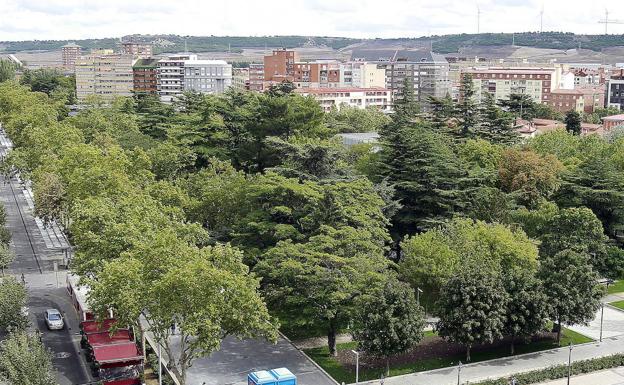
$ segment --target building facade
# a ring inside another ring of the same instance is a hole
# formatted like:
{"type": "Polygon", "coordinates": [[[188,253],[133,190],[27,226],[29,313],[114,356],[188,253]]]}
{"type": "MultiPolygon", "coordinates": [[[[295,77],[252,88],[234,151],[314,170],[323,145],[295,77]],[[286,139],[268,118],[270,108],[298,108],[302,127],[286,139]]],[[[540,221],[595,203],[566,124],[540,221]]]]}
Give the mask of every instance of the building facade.
{"type": "Polygon", "coordinates": [[[79,103],[83,104],[90,95],[100,96],[105,102],[111,102],[115,97],[122,96],[132,96],[134,86],[133,77],[133,58],[131,55],[119,54],[111,54],[107,52],[101,53],[97,51],[89,55],[79,57],[75,63],[76,85],[76,95],[79,103]]]}
{"type": "Polygon", "coordinates": [[[620,110],[624,110],[624,69],[611,72],[611,76],[607,83],[607,99],[606,103],[608,107],[616,107],[620,109],[620,110]]]}
{"type": "Polygon", "coordinates": [[[605,131],[609,131],[618,126],[624,126],[624,114],[619,114],[621,115],[616,115],[605,117],[601,120],[603,120],[603,126],[605,131]]]}
{"type": "Polygon", "coordinates": [[[264,89],[264,64],[256,63],[250,63],[249,68],[249,90],[258,92],[262,92],[264,89]]]}
{"type": "Polygon", "coordinates": [[[153,94],[157,94],[158,90],[157,72],[158,66],[158,59],[137,59],[133,66],[133,75],[134,93],[153,94]]]}
{"type": "Polygon", "coordinates": [[[558,112],[565,113],[572,110],[581,113],[585,112],[585,96],[583,92],[577,89],[559,89],[550,91],[550,96],[544,103],[548,105],[558,112]]]}
{"type": "Polygon", "coordinates": [[[62,63],[65,70],[74,71],[76,62],[81,55],[81,47],[73,43],[68,43],[61,48],[62,59],[62,63]]]}
{"type": "Polygon", "coordinates": [[[170,103],[184,92],[184,72],[185,62],[191,60],[197,60],[197,55],[187,54],[181,54],[179,55],[172,55],[158,61],[157,70],[157,90],[161,100],[166,103],[170,103]]]}
{"type": "Polygon", "coordinates": [[[385,78],[386,72],[384,68],[380,68],[376,63],[357,61],[351,61],[340,64],[340,87],[369,88],[385,88],[385,78]]]}
{"type": "Polygon", "coordinates": [[[484,97],[484,93],[489,93],[497,100],[501,100],[508,99],[511,94],[522,94],[529,95],[535,102],[544,104],[549,102],[553,86],[556,89],[559,82],[556,68],[540,69],[526,68],[495,68],[478,68],[464,69],[462,73],[472,76],[475,89],[475,98],[480,102],[484,97]]]}
{"type": "Polygon", "coordinates": [[[183,87],[184,91],[192,91],[204,93],[222,93],[232,85],[232,66],[223,60],[188,60],[184,62],[184,70],[183,87]]]}
{"type": "Polygon", "coordinates": [[[295,63],[300,61],[299,54],[292,50],[280,49],[282,50],[274,50],[272,54],[264,57],[264,88],[274,84],[278,84],[284,81],[294,81],[295,63]]]}
{"type": "Polygon", "coordinates": [[[137,58],[149,58],[153,56],[153,45],[150,43],[126,42],[122,42],[121,47],[121,52],[124,54],[131,55],[137,58]]]}
{"type": "Polygon", "coordinates": [[[240,91],[249,90],[250,88],[250,72],[249,68],[232,68],[232,88],[240,91]]]}
{"type": "Polygon", "coordinates": [[[328,112],[335,108],[339,110],[342,106],[349,106],[361,109],[370,108],[376,108],[383,111],[389,111],[392,106],[392,93],[389,89],[381,88],[302,88],[295,91],[305,96],[312,96],[317,100],[325,112],[328,112]]]}

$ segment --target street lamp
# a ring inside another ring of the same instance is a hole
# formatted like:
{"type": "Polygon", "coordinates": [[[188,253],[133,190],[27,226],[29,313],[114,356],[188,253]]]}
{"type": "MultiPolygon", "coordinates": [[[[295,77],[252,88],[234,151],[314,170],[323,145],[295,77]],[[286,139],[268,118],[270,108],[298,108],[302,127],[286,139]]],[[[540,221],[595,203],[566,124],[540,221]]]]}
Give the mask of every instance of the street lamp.
{"type": "Polygon", "coordinates": [[[359,382],[359,352],[355,351],[356,350],[351,350],[351,352],[355,354],[356,358],[356,378],[355,383],[358,384],[359,382]]]}
{"type": "Polygon", "coordinates": [[[459,361],[458,368],[458,374],[457,381],[457,385],[460,385],[461,381],[461,375],[462,363],[463,362],[459,361]]]}
{"type": "Polygon", "coordinates": [[[416,290],[417,298],[417,303],[420,307],[420,302],[419,297],[420,299],[420,293],[424,293],[422,292],[424,291],[419,288],[421,287],[417,287],[417,292],[416,290]]]}
{"type": "Polygon", "coordinates": [[[603,332],[603,326],[604,308],[604,302],[602,302],[601,305],[601,310],[600,327],[600,335],[599,342],[602,342],[603,332]]]}
{"type": "Polygon", "coordinates": [[[570,385],[571,369],[571,360],[572,346],[572,342],[570,342],[569,347],[569,355],[568,370],[567,381],[567,385],[570,385]]]}

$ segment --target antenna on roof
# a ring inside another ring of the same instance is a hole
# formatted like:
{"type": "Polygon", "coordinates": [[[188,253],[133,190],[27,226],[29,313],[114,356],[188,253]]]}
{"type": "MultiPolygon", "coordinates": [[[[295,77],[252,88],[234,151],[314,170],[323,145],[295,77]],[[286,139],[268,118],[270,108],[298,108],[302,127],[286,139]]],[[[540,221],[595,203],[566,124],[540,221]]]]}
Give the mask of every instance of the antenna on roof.
{"type": "Polygon", "coordinates": [[[188,52],[187,40],[185,36],[184,41],[185,48],[184,51],[185,53],[189,53],[188,52]]]}
{"type": "Polygon", "coordinates": [[[480,16],[481,14],[480,7],[477,3],[477,34],[481,33],[480,32],[480,16]]]}
{"type": "Polygon", "coordinates": [[[543,25],[544,7],[544,3],[542,3],[542,5],[540,13],[540,35],[543,31],[543,25]]]}

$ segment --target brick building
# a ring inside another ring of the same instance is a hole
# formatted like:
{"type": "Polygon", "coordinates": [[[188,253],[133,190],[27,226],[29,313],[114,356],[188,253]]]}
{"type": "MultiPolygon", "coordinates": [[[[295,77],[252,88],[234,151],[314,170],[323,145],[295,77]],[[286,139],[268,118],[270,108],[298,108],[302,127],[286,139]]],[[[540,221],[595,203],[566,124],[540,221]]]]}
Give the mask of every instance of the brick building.
{"type": "Polygon", "coordinates": [[[69,71],[74,71],[76,62],[79,57],[80,57],[81,53],[81,47],[74,43],[68,43],[61,48],[62,60],[63,68],[69,71]]]}
{"type": "Polygon", "coordinates": [[[158,90],[157,87],[157,79],[158,59],[138,59],[133,66],[133,73],[134,91],[135,93],[156,94],[158,90]]]}

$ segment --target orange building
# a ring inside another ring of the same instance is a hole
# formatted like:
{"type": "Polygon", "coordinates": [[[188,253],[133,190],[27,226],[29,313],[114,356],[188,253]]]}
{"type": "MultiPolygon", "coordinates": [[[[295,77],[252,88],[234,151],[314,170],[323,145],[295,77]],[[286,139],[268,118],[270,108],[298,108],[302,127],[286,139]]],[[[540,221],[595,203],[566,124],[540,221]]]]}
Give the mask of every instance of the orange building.
{"type": "Polygon", "coordinates": [[[264,82],[269,86],[273,84],[280,83],[284,81],[293,81],[294,77],[295,63],[300,61],[298,53],[291,50],[282,49],[273,51],[272,55],[264,57],[264,82]]]}

